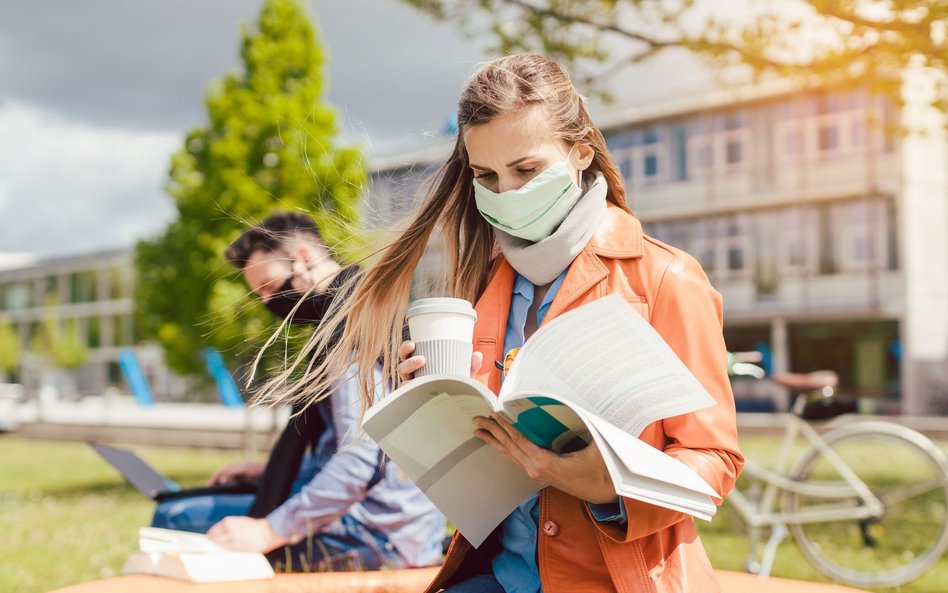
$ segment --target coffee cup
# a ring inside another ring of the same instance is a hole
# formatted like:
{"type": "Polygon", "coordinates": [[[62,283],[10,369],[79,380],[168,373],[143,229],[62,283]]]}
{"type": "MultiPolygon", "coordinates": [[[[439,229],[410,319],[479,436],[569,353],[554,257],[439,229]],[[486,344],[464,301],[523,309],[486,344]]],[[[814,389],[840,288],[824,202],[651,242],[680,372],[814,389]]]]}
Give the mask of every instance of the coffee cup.
{"type": "Polygon", "coordinates": [[[463,299],[441,297],[421,299],[411,303],[406,313],[411,339],[415,344],[414,355],[422,355],[425,359],[425,365],[415,373],[415,377],[442,374],[469,377],[473,347],[473,332],[477,315],[471,303],[463,299]]]}

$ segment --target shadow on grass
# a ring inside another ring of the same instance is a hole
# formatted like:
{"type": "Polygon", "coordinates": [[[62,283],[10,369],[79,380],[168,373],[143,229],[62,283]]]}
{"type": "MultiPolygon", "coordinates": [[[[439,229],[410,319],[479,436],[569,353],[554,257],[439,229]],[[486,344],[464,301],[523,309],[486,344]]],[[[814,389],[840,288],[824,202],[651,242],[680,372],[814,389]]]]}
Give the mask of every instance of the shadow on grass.
{"type": "MultiPolygon", "coordinates": [[[[118,483],[111,481],[96,481],[98,482],[78,483],[53,487],[46,487],[35,490],[33,492],[61,499],[66,499],[87,496],[123,496],[139,493],[132,485],[124,482],[118,483]]],[[[206,472],[190,472],[186,473],[178,472],[167,477],[185,488],[204,486],[208,477],[206,472]]]]}

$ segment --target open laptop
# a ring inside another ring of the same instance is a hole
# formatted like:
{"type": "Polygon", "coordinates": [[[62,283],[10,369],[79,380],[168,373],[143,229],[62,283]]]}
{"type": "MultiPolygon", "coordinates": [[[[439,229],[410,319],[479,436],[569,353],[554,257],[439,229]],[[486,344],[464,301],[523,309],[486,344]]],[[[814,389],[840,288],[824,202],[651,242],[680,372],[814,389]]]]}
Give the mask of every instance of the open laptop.
{"type": "Polygon", "coordinates": [[[157,501],[207,494],[238,493],[256,493],[257,489],[256,483],[246,481],[187,489],[183,489],[176,483],[160,473],[137,455],[133,451],[90,442],[90,446],[122,475],[125,480],[150,499],[157,501]]]}

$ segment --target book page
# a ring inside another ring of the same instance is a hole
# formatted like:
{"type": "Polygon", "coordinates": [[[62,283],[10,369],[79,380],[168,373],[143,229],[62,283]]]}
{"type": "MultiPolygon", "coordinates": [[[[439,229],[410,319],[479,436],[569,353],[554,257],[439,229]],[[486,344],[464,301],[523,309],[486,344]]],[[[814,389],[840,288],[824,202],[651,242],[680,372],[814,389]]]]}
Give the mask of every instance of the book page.
{"type": "Polygon", "coordinates": [[[207,536],[203,534],[182,531],[162,528],[148,527],[139,528],[139,550],[144,553],[210,553],[227,552],[224,548],[214,542],[207,536]]]}
{"type": "Polygon", "coordinates": [[[620,295],[612,294],[558,317],[542,327],[527,341],[514,362],[501,391],[501,401],[542,392],[553,393],[601,417],[635,437],[649,424],[665,418],[690,412],[713,405],[714,400],[649,323],[620,295]]]}
{"type": "Polygon", "coordinates": [[[523,470],[503,454],[474,436],[474,416],[488,416],[497,404],[496,397],[484,386],[471,379],[434,375],[408,381],[384,400],[372,406],[363,420],[363,429],[415,484],[475,547],[480,545],[514,508],[543,486],[529,478],[523,470]]]}
{"type": "Polygon", "coordinates": [[[710,496],[715,493],[697,473],[677,460],[602,420],[588,413],[584,413],[591,434],[600,450],[617,494],[708,520],[716,513],[717,508],[710,496]]]}

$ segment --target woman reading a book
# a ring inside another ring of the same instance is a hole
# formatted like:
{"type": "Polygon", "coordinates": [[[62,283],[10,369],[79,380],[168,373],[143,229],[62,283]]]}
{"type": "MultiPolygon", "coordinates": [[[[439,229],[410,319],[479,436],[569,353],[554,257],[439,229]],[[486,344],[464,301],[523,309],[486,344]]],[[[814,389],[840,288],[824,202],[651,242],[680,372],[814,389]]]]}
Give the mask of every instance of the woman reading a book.
{"type": "MultiPolygon", "coordinates": [[[[412,275],[433,233],[440,233],[448,266],[446,294],[477,303],[472,375],[498,392],[505,362],[542,323],[613,292],[621,294],[653,326],[717,402],[713,407],[652,423],[638,437],[691,467],[723,497],[731,490],[744,462],[737,446],[734,403],[728,380],[720,298],[693,257],[646,236],[626,202],[622,178],[576,89],[556,63],[537,55],[514,55],[488,62],[469,81],[458,103],[459,130],[454,150],[437,174],[418,213],[370,269],[353,296],[334,316],[350,318],[339,347],[307,380],[327,382],[347,367],[347,353],[357,352],[364,403],[371,406],[374,388],[371,370],[378,357],[392,383],[409,379],[425,362],[401,336],[412,275]]],[[[521,504],[477,550],[456,533],[442,570],[428,591],[508,593],[646,591],[710,593],[719,590],[710,564],[689,515],[618,496],[596,444],[562,456],[534,445],[501,416],[477,419],[476,437],[501,451],[547,487],[521,504]]],[[[333,332],[331,321],[313,336],[315,348],[333,332]]]]}

